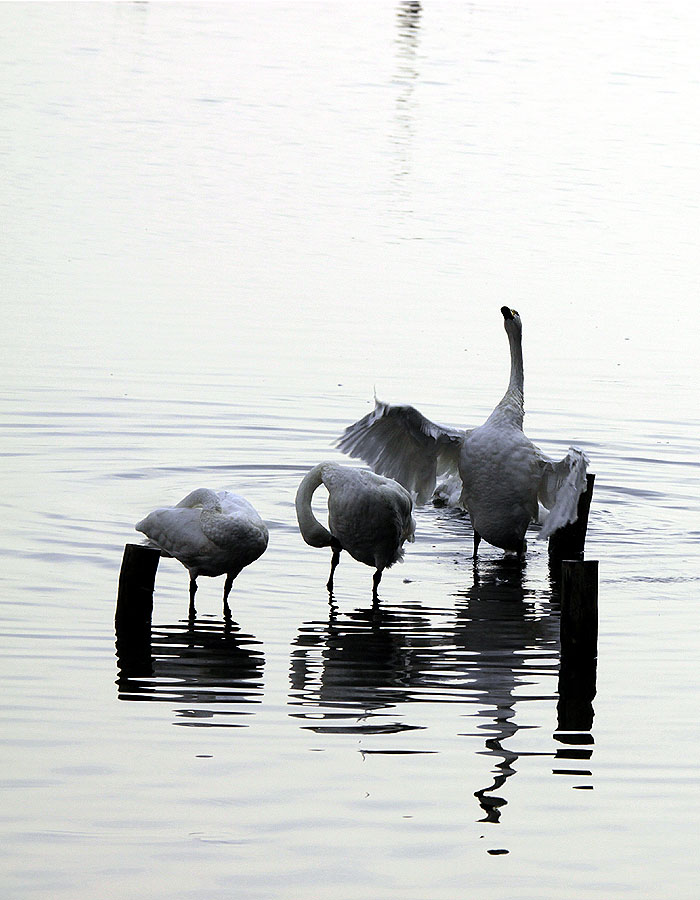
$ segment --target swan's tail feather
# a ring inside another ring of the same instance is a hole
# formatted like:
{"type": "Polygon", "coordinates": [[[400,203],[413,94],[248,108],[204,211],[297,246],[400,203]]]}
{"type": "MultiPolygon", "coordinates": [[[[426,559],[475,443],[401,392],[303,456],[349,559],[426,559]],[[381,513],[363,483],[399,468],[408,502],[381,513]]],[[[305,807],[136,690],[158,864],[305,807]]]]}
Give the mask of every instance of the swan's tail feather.
{"type": "Polygon", "coordinates": [[[413,515],[413,501],[407,497],[408,501],[404,506],[401,512],[401,516],[403,524],[400,537],[401,557],[403,559],[403,546],[404,542],[412,543],[415,541],[416,521],[413,515]]]}
{"type": "Polygon", "coordinates": [[[587,485],[586,473],[589,460],[585,453],[579,449],[571,447],[565,458],[557,463],[547,461],[541,481],[539,491],[539,501],[550,510],[538,535],[538,539],[547,539],[557,530],[576,521],[578,513],[578,502],[587,485]]]}
{"type": "Polygon", "coordinates": [[[409,519],[404,522],[404,527],[401,534],[399,543],[392,558],[387,562],[385,567],[389,568],[396,563],[403,563],[405,551],[404,543],[411,543],[415,541],[415,536],[416,522],[411,514],[409,519]]]}

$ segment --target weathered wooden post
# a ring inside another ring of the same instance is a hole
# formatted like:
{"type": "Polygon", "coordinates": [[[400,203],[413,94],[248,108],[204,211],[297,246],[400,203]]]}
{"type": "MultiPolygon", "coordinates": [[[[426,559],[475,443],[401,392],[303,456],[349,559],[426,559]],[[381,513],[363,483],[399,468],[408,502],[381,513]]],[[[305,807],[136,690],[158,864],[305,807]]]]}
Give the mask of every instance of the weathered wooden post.
{"type": "Polygon", "coordinates": [[[135,544],[126,544],[120,573],[115,618],[116,644],[118,662],[123,675],[149,674],[151,667],[151,626],[155,577],[160,557],[160,551],[147,546],[135,544]]]}
{"type": "Polygon", "coordinates": [[[117,627],[135,622],[146,621],[151,622],[155,577],[160,558],[160,550],[143,545],[128,543],[125,547],[120,573],[115,620],[117,627]]]}
{"type": "Polygon", "coordinates": [[[559,529],[553,533],[549,539],[549,557],[551,562],[557,563],[563,560],[583,559],[588,519],[595,479],[595,474],[587,473],[587,488],[579,497],[576,521],[559,529]]]}

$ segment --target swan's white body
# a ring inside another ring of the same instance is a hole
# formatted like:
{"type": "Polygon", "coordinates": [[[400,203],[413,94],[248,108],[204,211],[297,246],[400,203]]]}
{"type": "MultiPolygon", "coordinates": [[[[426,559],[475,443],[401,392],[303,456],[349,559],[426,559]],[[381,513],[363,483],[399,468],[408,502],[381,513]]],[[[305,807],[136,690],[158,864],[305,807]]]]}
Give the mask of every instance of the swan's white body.
{"type": "Polygon", "coordinates": [[[395,478],[415,494],[419,502],[425,502],[434,492],[439,475],[449,479],[458,473],[461,481],[460,503],[468,510],[474,530],[474,555],[481,538],[502,549],[520,552],[525,550],[525,533],[530,523],[537,519],[539,503],[550,511],[538,537],[545,538],[564,525],[576,520],[579,495],[586,489],[587,458],[581,450],[574,448],[559,462],[552,461],[524,435],[522,328],[518,313],[503,306],[504,325],[509,339],[511,359],[510,381],[506,393],[484,424],[472,430],[466,431],[436,425],[411,406],[393,406],[376,402],[374,411],[347,428],[337,444],[342,451],[366,461],[378,472],[395,478]]]}
{"type": "Polygon", "coordinates": [[[328,589],[332,592],[334,571],[338,563],[341,550],[346,550],[354,559],[376,569],[373,584],[374,597],[384,569],[403,559],[403,543],[414,540],[415,522],[412,513],[413,503],[410,493],[393,479],[383,477],[367,470],[327,462],[316,465],[303,479],[297,491],[295,504],[300,531],[307,544],[316,547],[331,546],[333,553],[328,589]],[[314,517],[311,503],[314,492],[322,483],[328,491],[328,529],[314,517]]]}
{"type": "Polygon", "coordinates": [[[188,569],[190,574],[190,608],[194,612],[194,596],[197,588],[196,581],[200,575],[216,577],[225,574],[224,603],[225,610],[233,581],[242,569],[260,557],[267,547],[269,531],[255,509],[245,498],[227,491],[214,491],[204,487],[190,493],[175,506],[156,509],[134,527],[141,532],[165,555],[174,557],[188,569]]]}

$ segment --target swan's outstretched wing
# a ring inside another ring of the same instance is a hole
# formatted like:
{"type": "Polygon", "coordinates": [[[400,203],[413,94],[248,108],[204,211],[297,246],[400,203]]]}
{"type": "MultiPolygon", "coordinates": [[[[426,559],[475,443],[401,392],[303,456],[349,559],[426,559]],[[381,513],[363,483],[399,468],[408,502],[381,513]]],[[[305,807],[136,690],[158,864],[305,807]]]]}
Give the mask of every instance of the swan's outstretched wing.
{"type": "Polygon", "coordinates": [[[541,454],[543,466],[538,492],[538,500],[550,511],[538,535],[542,539],[547,539],[559,528],[576,521],[579,496],[585,491],[587,483],[586,474],[589,460],[584,452],[577,448],[572,447],[561,461],[556,462],[541,454]]]}
{"type": "Polygon", "coordinates": [[[417,504],[425,503],[432,495],[439,475],[458,475],[458,459],[465,432],[433,423],[412,406],[390,405],[375,399],[374,410],[347,428],[336,444],[340,450],[352,457],[361,459],[370,465],[376,473],[393,478],[415,495],[417,504]]]}

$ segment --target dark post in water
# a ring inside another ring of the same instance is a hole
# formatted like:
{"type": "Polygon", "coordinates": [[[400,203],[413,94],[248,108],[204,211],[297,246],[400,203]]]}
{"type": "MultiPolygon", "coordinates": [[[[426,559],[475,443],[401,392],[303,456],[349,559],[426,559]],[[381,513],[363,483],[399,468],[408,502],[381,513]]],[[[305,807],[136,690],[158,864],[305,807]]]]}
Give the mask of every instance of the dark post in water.
{"type": "Polygon", "coordinates": [[[147,674],[150,670],[151,636],[151,627],[155,578],[160,557],[160,551],[143,545],[126,544],[120,572],[115,618],[117,653],[121,669],[127,674],[147,674]]]}
{"type": "Polygon", "coordinates": [[[597,655],[598,619],[598,560],[563,560],[562,565],[561,608],[561,639],[562,651],[567,650],[575,652],[579,656],[586,656],[594,659],[597,655]]]}
{"type": "Polygon", "coordinates": [[[160,557],[160,551],[154,548],[135,544],[126,544],[120,573],[115,622],[117,626],[146,621],[151,622],[155,577],[160,557]]]}

